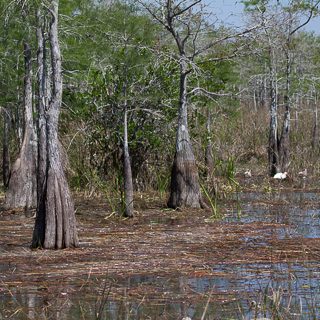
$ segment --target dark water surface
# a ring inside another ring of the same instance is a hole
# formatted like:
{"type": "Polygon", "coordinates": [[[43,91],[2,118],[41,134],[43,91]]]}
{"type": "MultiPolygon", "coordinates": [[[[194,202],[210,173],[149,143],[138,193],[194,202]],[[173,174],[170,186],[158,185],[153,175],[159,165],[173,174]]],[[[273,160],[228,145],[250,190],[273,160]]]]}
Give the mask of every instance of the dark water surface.
{"type": "MultiPolygon", "coordinates": [[[[173,218],[170,212],[150,217],[143,228],[139,225],[131,227],[111,225],[103,219],[79,221],[82,248],[73,251],[67,250],[58,253],[42,250],[31,252],[28,246],[33,226],[32,218],[19,215],[1,215],[0,264],[0,319],[184,319],[255,319],[259,317],[274,319],[320,319],[319,283],[320,279],[320,225],[319,194],[298,192],[263,194],[250,192],[233,195],[233,201],[218,220],[209,223],[206,217],[199,216],[194,224],[183,225],[183,220],[177,215],[173,218]]],[[[93,205],[89,210],[95,210],[93,205]]]]}

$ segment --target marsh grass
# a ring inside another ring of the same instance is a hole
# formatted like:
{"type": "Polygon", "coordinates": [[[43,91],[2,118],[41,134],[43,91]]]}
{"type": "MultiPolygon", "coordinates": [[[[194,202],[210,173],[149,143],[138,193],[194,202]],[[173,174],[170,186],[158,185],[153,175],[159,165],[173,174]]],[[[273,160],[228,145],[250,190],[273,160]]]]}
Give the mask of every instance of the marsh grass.
{"type": "MultiPolygon", "coordinates": [[[[193,305],[192,311],[185,308],[180,309],[177,315],[177,309],[171,306],[170,301],[161,299],[161,295],[158,291],[159,302],[155,296],[152,301],[149,296],[142,293],[133,300],[133,297],[128,294],[130,286],[130,281],[125,284],[114,284],[107,279],[99,284],[101,293],[96,297],[95,312],[95,319],[102,319],[113,318],[116,313],[123,319],[130,319],[154,317],[158,313],[159,318],[171,319],[175,319],[190,315],[190,319],[216,319],[216,315],[226,315],[220,319],[262,320],[301,320],[310,319],[315,320],[319,319],[320,311],[319,289],[315,291],[312,289],[314,276],[311,270],[306,269],[304,273],[309,274],[309,286],[298,281],[298,276],[290,266],[289,264],[286,273],[288,280],[286,283],[277,282],[275,279],[271,280],[265,286],[261,286],[253,299],[252,296],[245,297],[245,292],[235,299],[226,300],[222,303],[217,298],[214,286],[205,293],[198,293],[193,291],[194,298],[197,302],[197,306],[193,305]],[[112,288],[116,288],[117,296],[116,300],[114,293],[110,293],[112,288]],[[294,287],[293,283],[298,283],[294,287]],[[151,305],[151,300],[154,306],[151,305]]],[[[181,304],[187,303],[179,293],[178,297],[184,301],[181,304]]],[[[281,278],[285,275],[281,273],[281,278]]],[[[186,290],[190,290],[187,285],[186,290]]]]}
{"type": "Polygon", "coordinates": [[[320,318],[320,312],[319,287],[315,288],[315,281],[319,286],[319,277],[314,274],[311,266],[305,268],[304,272],[307,277],[303,283],[296,272],[295,272],[289,264],[285,274],[287,276],[288,280],[286,284],[272,280],[268,283],[265,287],[261,286],[254,300],[249,297],[247,299],[247,304],[245,305],[243,301],[236,302],[237,318],[242,320],[267,319],[273,320],[277,319],[290,320],[299,320],[310,319],[315,320],[320,318]]]}
{"type": "MultiPolygon", "coordinates": [[[[213,118],[213,124],[211,130],[211,138],[215,165],[213,173],[213,178],[232,178],[237,180],[237,175],[242,173],[246,170],[251,169],[254,175],[268,174],[268,160],[267,151],[270,119],[268,106],[254,110],[249,101],[238,106],[220,105],[221,110],[213,118]]],[[[87,143],[87,138],[81,129],[82,124],[76,122],[70,123],[67,116],[63,121],[69,121],[61,124],[65,133],[59,137],[68,154],[70,167],[67,172],[72,190],[80,191],[84,190],[88,196],[94,196],[102,188],[97,186],[95,176],[99,176],[100,182],[106,181],[114,187],[117,181],[123,183],[117,178],[118,172],[122,170],[121,159],[121,149],[106,151],[98,145],[93,147],[87,143]]],[[[174,131],[170,130],[165,132],[167,139],[165,145],[159,145],[157,149],[150,152],[147,159],[138,169],[133,172],[133,184],[136,192],[157,192],[161,199],[170,189],[170,174],[174,156],[175,135],[174,131]]],[[[315,176],[320,172],[319,149],[314,149],[312,144],[314,121],[314,114],[308,105],[302,105],[299,110],[298,119],[292,119],[290,134],[290,160],[289,171],[294,177],[298,172],[307,168],[309,174],[315,176]]],[[[200,121],[196,121],[199,110],[195,113],[194,109],[190,109],[190,117],[197,125],[191,125],[192,144],[202,182],[207,176],[206,172],[204,147],[207,140],[205,125],[200,121]]],[[[279,108],[279,134],[280,134],[284,112],[283,108],[279,108]]],[[[212,198],[210,187],[206,182],[205,187],[209,196],[212,198]]]]}
{"type": "Polygon", "coordinates": [[[97,299],[95,303],[95,319],[98,320],[102,320],[103,318],[104,311],[106,308],[107,303],[108,301],[110,292],[112,288],[112,283],[108,283],[108,278],[106,274],[106,278],[104,282],[102,292],[100,297],[97,297],[97,299]]]}
{"type": "Polygon", "coordinates": [[[166,191],[171,177],[171,172],[167,173],[162,172],[164,171],[162,167],[161,166],[160,170],[155,167],[154,168],[154,172],[156,173],[157,181],[157,191],[159,192],[161,200],[163,196],[163,195],[166,191]]]}
{"type": "MultiPolygon", "coordinates": [[[[241,204],[239,194],[245,186],[239,186],[238,178],[246,169],[253,169],[253,177],[249,182],[251,188],[259,188],[269,196],[267,201],[276,201],[273,181],[265,177],[267,170],[267,149],[269,118],[267,109],[252,114],[252,110],[243,106],[238,116],[225,119],[217,118],[212,129],[212,137],[215,160],[214,177],[208,180],[205,174],[204,154],[200,138],[206,132],[200,126],[193,140],[194,151],[199,167],[202,190],[212,209],[212,218],[218,216],[231,193],[237,192],[236,206],[239,219],[241,215],[241,204]],[[259,175],[262,179],[255,179],[259,175]]],[[[102,193],[113,215],[122,216],[124,195],[122,188],[121,166],[114,164],[104,150],[91,156],[84,136],[71,134],[61,137],[68,153],[71,170],[67,173],[74,191],[84,191],[86,197],[93,198],[102,193]],[[106,159],[105,169],[96,164],[106,159]]],[[[299,290],[299,294],[291,292],[289,287],[269,284],[261,288],[254,298],[255,303],[251,305],[252,295],[248,297],[248,304],[243,300],[237,303],[237,314],[227,319],[248,319],[247,314],[254,319],[265,317],[272,319],[319,319],[319,288],[313,282],[315,266],[306,272],[309,274],[309,282],[302,281],[292,269],[287,277],[294,280],[299,290]]],[[[171,319],[179,318],[174,307],[169,306],[170,298],[175,299],[176,295],[168,297],[163,285],[159,300],[146,297],[144,292],[128,290],[125,297],[124,288],[102,281],[98,291],[94,291],[94,300],[91,295],[86,302],[81,300],[87,296],[79,296],[79,304],[83,309],[83,317],[90,311],[91,317],[101,318],[106,317],[111,307],[118,310],[136,297],[136,318],[153,303],[154,309],[159,308],[159,315],[171,319]],[[122,297],[118,298],[120,292],[122,292],[122,297]],[[122,298],[123,304],[118,303],[122,298]]],[[[320,171],[318,150],[313,150],[311,142],[314,119],[312,113],[306,111],[300,114],[297,130],[293,126],[290,134],[291,142],[291,164],[288,171],[295,176],[298,172],[308,167],[308,171],[316,180],[320,171]]],[[[154,200],[157,196],[163,200],[169,189],[170,170],[173,160],[173,154],[159,152],[150,156],[150,161],[142,165],[138,179],[140,187],[146,190],[144,202],[154,208],[150,199],[154,200]]],[[[14,319],[26,318],[26,306],[21,304],[24,298],[19,300],[15,296],[10,305],[0,303],[0,318],[8,316],[14,319]]],[[[199,297],[201,307],[197,314],[200,319],[206,311],[204,319],[212,315],[213,319],[218,304],[213,298],[199,297]]],[[[211,239],[205,239],[201,234],[201,244],[197,241],[197,250],[216,243],[211,239]]],[[[122,240],[120,236],[110,240],[115,247],[121,245],[122,240]]],[[[204,266],[209,265],[215,254],[205,263],[201,263],[199,270],[203,272],[204,266]]],[[[92,230],[100,230],[106,220],[101,219],[98,225],[92,230]]],[[[92,263],[93,254],[85,261],[85,256],[79,263],[92,263]]],[[[195,249],[189,264],[193,266],[195,257],[199,258],[195,249]]],[[[139,267],[136,271],[136,256],[132,261],[133,272],[140,272],[139,267]]],[[[226,250],[226,244],[215,249],[218,254],[226,250]]],[[[113,261],[110,257],[97,266],[101,267],[113,261]]],[[[190,243],[190,238],[185,238],[181,251],[185,250],[185,245],[190,243]]],[[[156,248],[150,245],[150,250],[146,255],[146,261],[150,260],[150,252],[156,248]]],[[[119,220],[110,216],[111,224],[118,224],[119,220]]],[[[121,253],[131,254],[127,247],[122,249],[121,253]]],[[[20,272],[28,263],[24,263],[15,272],[20,272]]],[[[11,297],[12,289],[8,287],[6,295],[11,297]]],[[[173,134],[169,143],[174,145],[175,137],[173,134]]],[[[141,242],[137,245],[141,250],[146,243],[141,242]]],[[[48,253],[46,259],[51,261],[53,255],[48,253]]],[[[147,221],[149,211],[142,217],[147,221]]],[[[176,228],[174,224],[162,228],[176,228]]],[[[104,242],[97,242],[96,247],[101,246],[104,242]]],[[[68,262],[77,260],[74,255],[68,262]]],[[[79,219],[91,213],[79,215],[79,219]]],[[[51,295],[58,298],[60,292],[51,295]]],[[[59,266],[58,260],[51,263],[59,266]]],[[[192,234],[197,230],[193,225],[192,234]]],[[[127,229],[121,236],[126,237],[127,229]]],[[[46,297],[50,296],[45,287],[46,297]]],[[[106,213],[106,205],[101,215],[106,213]]],[[[184,216],[182,220],[187,220],[189,216],[184,216]]],[[[25,230],[25,225],[21,225],[21,230],[25,230]]],[[[122,225],[123,229],[129,228],[127,225],[122,225]]],[[[130,238],[125,238],[126,246],[130,238]]],[[[111,245],[103,251],[111,250],[111,245]]],[[[43,294],[40,289],[36,294],[43,294]]],[[[86,230],[92,228],[90,223],[86,230]]],[[[154,239],[155,231],[150,238],[154,239]]],[[[94,283],[94,289],[99,286],[94,283]]],[[[80,249],[76,255],[80,256],[80,249]]],[[[50,306],[41,306],[48,309],[50,306]]],[[[160,258],[154,261],[160,262],[160,258]]],[[[233,250],[230,257],[234,255],[233,250]]]]}
{"type": "Polygon", "coordinates": [[[125,202],[126,193],[127,192],[123,191],[121,180],[122,182],[122,177],[121,172],[118,172],[115,179],[116,182],[114,186],[110,183],[104,182],[104,183],[100,181],[98,177],[95,177],[96,182],[106,197],[110,206],[112,210],[111,214],[107,215],[104,219],[108,219],[114,215],[118,215],[120,220],[123,219],[123,216],[128,206],[133,202],[134,202],[134,198],[126,207],[125,202]]]}
{"type": "Polygon", "coordinates": [[[213,193],[213,198],[211,198],[204,185],[199,181],[201,187],[204,194],[205,194],[206,198],[209,202],[213,213],[213,215],[206,219],[209,219],[207,220],[219,218],[218,217],[220,212],[220,210],[222,206],[232,194],[233,190],[229,191],[229,193],[220,201],[218,201],[219,190],[217,185],[214,195],[213,193]]]}

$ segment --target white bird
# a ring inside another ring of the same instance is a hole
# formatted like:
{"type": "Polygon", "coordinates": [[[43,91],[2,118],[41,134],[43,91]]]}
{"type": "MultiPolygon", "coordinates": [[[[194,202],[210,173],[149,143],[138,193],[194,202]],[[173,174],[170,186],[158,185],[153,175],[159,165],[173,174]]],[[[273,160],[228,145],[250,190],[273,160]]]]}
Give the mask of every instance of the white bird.
{"type": "Polygon", "coordinates": [[[303,171],[299,172],[299,176],[301,176],[305,178],[306,176],[307,178],[307,169],[306,169],[303,171]]]}
{"type": "Polygon", "coordinates": [[[290,177],[287,172],[283,172],[285,173],[279,173],[275,174],[273,178],[275,179],[282,180],[287,179],[285,178],[290,177]]]}
{"type": "Polygon", "coordinates": [[[245,177],[251,177],[252,175],[251,170],[248,170],[244,173],[245,177]]]}

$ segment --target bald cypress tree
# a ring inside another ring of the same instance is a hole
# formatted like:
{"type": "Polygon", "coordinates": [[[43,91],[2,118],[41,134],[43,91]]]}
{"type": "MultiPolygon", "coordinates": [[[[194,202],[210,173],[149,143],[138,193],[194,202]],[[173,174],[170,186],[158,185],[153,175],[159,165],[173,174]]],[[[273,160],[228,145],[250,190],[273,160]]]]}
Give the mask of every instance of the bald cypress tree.
{"type": "Polygon", "coordinates": [[[46,168],[44,180],[40,193],[37,209],[37,214],[33,236],[32,247],[42,247],[48,249],[59,249],[78,246],[78,240],[73,202],[66,177],[63,169],[58,138],[58,121],[61,108],[62,96],[62,79],[61,58],[58,34],[58,1],[51,1],[49,38],[51,54],[51,61],[53,76],[52,93],[52,97],[48,107],[45,113],[46,123],[46,138],[44,142],[46,146],[41,146],[41,150],[45,150],[46,164],[46,168]]]}
{"type": "Polygon", "coordinates": [[[13,165],[12,171],[4,203],[4,208],[9,209],[21,207],[28,209],[36,207],[37,199],[37,159],[36,136],[33,121],[32,98],[32,59],[30,43],[24,41],[24,56],[25,66],[24,89],[24,136],[22,146],[19,154],[13,165]]]}
{"type": "MultiPolygon", "coordinates": [[[[227,40],[248,34],[252,30],[256,29],[259,26],[254,26],[238,33],[228,30],[222,30],[220,34],[210,22],[209,17],[211,13],[205,12],[205,4],[200,0],[193,1],[185,0],[177,2],[173,0],[167,0],[157,5],[152,5],[148,2],[139,1],[152,16],[159,23],[165,28],[173,41],[172,49],[170,53],[172,58],[177,64],[179,68],[180,82],[180,92],[178,100],[179,112],[176,139],[175,154],[171,174],[171,193],[167,205],[172,208],[183,207],[193,207],[197,208],[206,206],[201,196],[198,171],[189,132],[188,121],[188,104],[190,100],[190,92],[188,92],[188,78],[197,73],[201,73],[201,66],[206,63],[232,58],[238,54],[238,42],[232,41],[232,52],[213,57],[208,55],[208,51],[218,44],[227,40]],[[214,38],[211,34],[215,34],[214,38]]],[[[193,90],[193,92],[201,92],[202,88],[198,87],[193,90]]],[[[165,51],[164,56],[169,55],[165,51]]]]}

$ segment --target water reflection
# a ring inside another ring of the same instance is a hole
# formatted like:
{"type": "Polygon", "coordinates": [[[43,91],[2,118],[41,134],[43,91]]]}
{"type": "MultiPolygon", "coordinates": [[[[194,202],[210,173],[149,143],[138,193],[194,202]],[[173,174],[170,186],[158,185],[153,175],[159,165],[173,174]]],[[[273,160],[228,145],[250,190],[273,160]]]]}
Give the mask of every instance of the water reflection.
{"type": "MultiPolygon", "coordinates": [[[[247,193],[239,194],[238,197],[242,203],[240,221],[243,223],[261,222],[268,223],[278,223],[286,225],[280,230],[279,238],[293,238],[297,237],[310,238],[320,238],[320,210],[310,208],[306,205],[320,202],[320,195],[315,193],[294,192],[290,193],[284,193],[281,195],[280,202],[267,202],[262,206],[252,205],[252,201],[248,200],[253,199],[263,202],[267,199],[265,194],[253,193],[247,193]]],[[[232,223],[239,221],[239,217],[234,210],[234,213],[226,217],[225,221],[232,223]]]]}
{"type": "Polygon", "coordinates": [[[272,316],[268,305],[287,306],[280,312],[305,314],[312,312],[316,319],[320,317],[318,294],[319,286],[319,266],[307,265],[303,267],[297,264],[278,263],[280,264],[266,264],[218,265],[215,275],[209,276],[193,277],[189,275],[178,276],[144,275],[135,275],[124,277],[97,278],[81,288],[76,288],[69,286],[60,286],[58,290],[53,291],[40,288],[18,289],[24,285],[9,287],[0,296],[0,314],[1,318],[10,317],[17,319],[147,319],[179,319],[186,317],[199,320],[206,309],[206,319],[234,319],[239,309],[243,310],[241,317],[249,319],[257,312],[272,316]],[[260,306],[258,311],[249,306],[255,303],[260,306]],[[265,310],[261,308],[261,303],[265,303],[265,310]]]}

